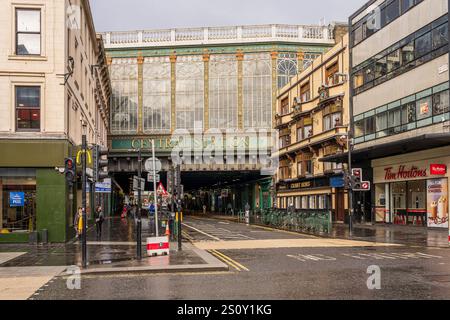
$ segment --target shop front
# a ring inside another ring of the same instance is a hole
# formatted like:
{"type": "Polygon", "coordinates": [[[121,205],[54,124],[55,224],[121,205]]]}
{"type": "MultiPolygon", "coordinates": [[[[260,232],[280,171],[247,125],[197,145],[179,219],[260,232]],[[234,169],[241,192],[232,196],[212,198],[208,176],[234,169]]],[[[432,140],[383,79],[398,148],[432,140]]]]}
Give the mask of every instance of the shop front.
{"type": "Polygon", "coordinates": [[[375,193],[375,208],[376,222],[400,225],[409,225],[434,228],[449,228],[449,209],[448,166],[450,162],[450,157],[444,155],[448,154],[449,148],[439,148],[405,155],[381,159],[373,161],[375,193]],[[433,155],[438,157],[428,157],[433,155]]]}
{"type": "Polygon", "coordinates": [[[312,210],[310,211],[328,210],[332,211],[333,221],[343,221],[345,216],[346,200],[345,194],[340,184],[343,183],[342,177],[325,177],[308,180],[296,181],[286,183],[279,183],[277,187],[277,207],[281,209],[286,209],[293,205],[296,210],[312,210]]]}

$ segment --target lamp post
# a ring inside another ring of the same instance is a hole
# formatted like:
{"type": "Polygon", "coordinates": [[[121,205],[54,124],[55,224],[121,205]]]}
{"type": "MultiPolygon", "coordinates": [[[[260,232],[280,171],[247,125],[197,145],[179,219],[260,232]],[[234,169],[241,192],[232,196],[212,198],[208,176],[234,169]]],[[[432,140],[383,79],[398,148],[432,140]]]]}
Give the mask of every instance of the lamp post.
{"type": "Polygon", "coordinates": [[[82,267],[85,268],[87,267],[87,239],[86,235],[87,231],[87,213],[86,215],[87,209],[87,178],[86,169],[87,165],[86,161],[87,157],[87,135],[86,137],[87,129],[87,124],[82,120],[82,267]]]}

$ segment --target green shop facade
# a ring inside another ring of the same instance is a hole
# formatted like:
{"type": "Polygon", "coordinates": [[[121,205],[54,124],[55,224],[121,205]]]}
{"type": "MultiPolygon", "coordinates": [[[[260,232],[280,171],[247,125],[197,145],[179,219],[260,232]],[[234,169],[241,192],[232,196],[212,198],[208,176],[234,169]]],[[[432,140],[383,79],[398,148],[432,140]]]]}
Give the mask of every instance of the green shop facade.
{"type": "MultiPolygon", "coordinates": [[[[64,159],[68,157],[76,157],[78,149],[66,140],[0,140],[1,155],[0,160],[0,243],[48,242],[53,243],[63,243],[75,238],[74,219],[77,208],[81,202],[81,185],[79,178],[72,188],[66,181],[65,176],[55,169],[64,167],[64,159]]],[[[88,215],[91,221],[95,201],[91,183],[88,187],[88,215]]],[[[101,197],[102,204],[108,206],[109,196],[101,197]]]]}

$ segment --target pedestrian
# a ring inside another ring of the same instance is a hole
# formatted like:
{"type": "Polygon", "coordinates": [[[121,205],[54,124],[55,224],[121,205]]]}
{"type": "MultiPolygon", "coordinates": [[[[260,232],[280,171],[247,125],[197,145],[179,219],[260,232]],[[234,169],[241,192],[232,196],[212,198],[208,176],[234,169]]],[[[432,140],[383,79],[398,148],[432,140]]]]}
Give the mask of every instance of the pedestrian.
{"type": "Polygon", "coordinates": [[[104,217],[103,213],[102,208],[101,206],[98,206],[96,212],[96,231],[97,239],[99,240],[101,239],[102,229],[102,225],[104,221],[104,217]]]}
{"type": "Polygon", "coordinates": [[[79,228],[80,223],[79,223],[82,218],[82,209],[83,208],[79,207],[75,215],[73,224],[75,231],[77,239],[80,236],[81,232],[81,228],[79,228]]]}
{"type": "Polygon", "coordinates": [[[123,209],[121,217],[123,219],[125,219],[127,215],[127,207],[126,203],[123,207],[123,209]]]}
{"type": "Polygon", "coordinates": [[[231,214],[230,215],[232,214],[232,207],[231,203],[228,203],[227,210],[227,214],[231,214]]]}
{"type": "Polygon", "coordinates": [[[80,207],[79,206],[74,222],[74,226],[76,230],[77,236],[77,238],[80,238],[83,232],[83,209],[80,207]]]}
{"type": "Polygon", "coordinates": [[[207,209],[206,205],[203,205],[203,214],[206,215],[206,207],[207,209]]]}

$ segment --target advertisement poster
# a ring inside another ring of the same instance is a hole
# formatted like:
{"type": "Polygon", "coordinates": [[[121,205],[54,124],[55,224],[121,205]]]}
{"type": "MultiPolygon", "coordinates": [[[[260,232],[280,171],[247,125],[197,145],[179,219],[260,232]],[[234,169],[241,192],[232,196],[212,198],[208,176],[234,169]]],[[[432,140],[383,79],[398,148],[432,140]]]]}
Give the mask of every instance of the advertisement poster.
{"type": "Polygon", "coordinates": [[[447,179],[432,179],[427,181],[427,207],[428,227],[449,228],[449,215],[448,192],[448,183],[447,179]]]}
{"type": "Polygon", "coordinates": [[[10,192],[10,207],[24,207],[24,199],[25,197],[24,192],[10,192]]]}

